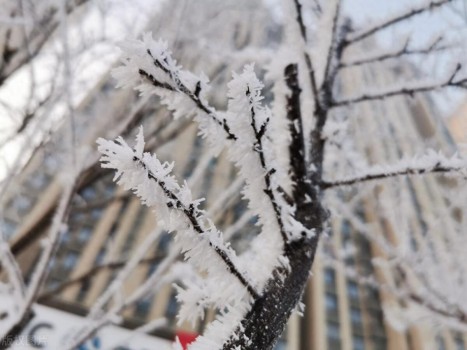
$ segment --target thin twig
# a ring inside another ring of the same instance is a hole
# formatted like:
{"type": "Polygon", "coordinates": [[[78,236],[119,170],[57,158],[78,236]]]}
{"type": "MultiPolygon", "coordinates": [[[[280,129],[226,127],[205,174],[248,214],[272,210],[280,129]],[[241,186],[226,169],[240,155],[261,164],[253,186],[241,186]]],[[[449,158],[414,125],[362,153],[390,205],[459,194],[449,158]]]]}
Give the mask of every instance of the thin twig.
{"type": "Polygon", "coordinates": [[[337,180],[329,181],[322,181],[321,186],[324,189],[328,189],[343,186],[349,186],[358,184],[370,181],[387,179],[396,177],[400,176],[411,175],[421,175],[435,173],[446,173],[461,172],[466,170],[466,167],[458,166],[445,166],[440,164],[430,168],[407,168],[395,171],[384,172],[372,174],[367,174],[346,179],[337,180]]]}
{"type": "Polygon", "coordinates": [[[347,99],[339,100],[332,102],[332,107],[339,107],[346,106],[358,103],[367,101],[382,100],[387,98],[396,96],[407,95],[413,98],[413,94],[434,91],[442,88],[451,87],[455,87],[465,89],[467,89],[467,78],[463,78],[456,81],[454,81],[458,72],[459,72],[462,67],[460,63],[459,63],[453,72],[449,77],[444,83],[423,85],[411,87],[403,87],[403,88],[376,93],[370,94],[370,93],[347,99]]]}
{"type": "Polygon", "coordinates": [[[394,25],[405,21],[408,19],[424,13],[435,9],[452,1],[453,0],[443,0],[439,1],[431,1],[430,3],[422,5],[421,7],[408,11],[396,16],[389,20],[377,25],[370,29],[363,31],[352,36],[346,39],[346,46],[353,44],[371,36],[389,27],[394,25]]]}
{"type": "Polygon", "coordinates": [[[399,49],[392,52],[374,56],[351,60],[347,62],[342,62],[338,68],[345,68],[359,66],[363,65],[378,62],[382,62],[391,59],[399,58],[403,56],[415,55],[426,54],[443,51],[452,48],[452,46],[444,45],[446,46],[437,46],[442,37],[439,37],[434,43],[429,46],[425,48],[413,49],[408,49],[408,41],[399,49]]]}

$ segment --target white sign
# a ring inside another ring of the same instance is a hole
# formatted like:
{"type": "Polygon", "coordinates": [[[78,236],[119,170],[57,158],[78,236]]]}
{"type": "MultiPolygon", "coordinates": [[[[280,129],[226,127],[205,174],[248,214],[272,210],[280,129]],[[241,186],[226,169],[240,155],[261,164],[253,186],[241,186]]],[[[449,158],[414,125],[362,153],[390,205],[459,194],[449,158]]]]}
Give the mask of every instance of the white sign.
{"type": "MultiPolygon", "coordinates": [[[[67,349],[70,343],[69,338],[77,330],[86,325],[87,320],[83,317],[40,305],[34,305],[35,316],[29,323],[22,333],[16,339],[11,339],[12,345],[9,349],[14,350],[31,350],[35,349],[54,350],[58,350],[67,349]]],[[[140,333],[133,332],[124,328],[115,326],[108,326],[98,331],[95,336],[90,339],[76,350],[168,350],[172,349],[171,342],[167,340],[140,333]]],[[[12,299],[0,297],[0,307],[4,312],[12,303],[12,299]]],[[[3,334],[5,330],[9,328],[9,317],[0,321],[0,330],[3,334]]]]}

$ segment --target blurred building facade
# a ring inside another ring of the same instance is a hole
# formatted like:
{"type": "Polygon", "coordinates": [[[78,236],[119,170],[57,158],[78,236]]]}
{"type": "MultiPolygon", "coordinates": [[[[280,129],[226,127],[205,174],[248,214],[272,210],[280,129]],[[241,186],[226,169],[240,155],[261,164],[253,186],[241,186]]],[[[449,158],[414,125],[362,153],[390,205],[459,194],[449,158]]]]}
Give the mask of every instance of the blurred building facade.
{"type": "MultiPolygon", "coordinates": [[[[423,320],[416,324],[401,330],[384,317],[384,308],[405,308],[404,301],[397,300],[393,294],[367,281],[374,278],[380,286],[389,286],[395,289],[404,282],[402,276],[392,269],[374,263],[377,259],[389,260],[387,254],[378,242],[369,238],[362,223],[371,225],[372,236],[383,238],[395,246],[401,238],[395,223],[405,217],[409,218],[405,233],[409,235],[410,248],[414,253],[426,245],[437,254],[450,254],[444,250],[443,234],[447,230],[454,230],[452,222],[456,215],[455,210],[443,217],[441,226],[444,230],[433,230],[429,226],[429,216],[439,216],[439,210],[446,211],[446,192],[456,186],[456,182],[451,178],[430,175],[421,177],[403,177],[391,182],[380,181],[365,191],[365,186],[355,186],[332,192],[328,199],[348,202],[352,212],[351,216],[336,212],[333,216],[330,238],[322,240],[320,253],[313,266],[313,274],[305,295],[306,310],[299,327],[300,349],[344,350],[409,350],[413,349],[452,350],[466,349],[467,339],[465,334],[436,327],[423,320]],[[382,212],[389,209],[394,212],[392,220],[382,212]]],[[[429,96],[419,95],[415,97],[404,96],[377,101],[365,102],[353,107],[351,114],[347,115],[337,111],[335,119],[347,121],[354,142],[354,146],[368,165],[393,164],[402,158],[425,154],[427,149],[440,150],[446,154],[452,154],[457,150],[457,146],[429,96]]],[[[374,66],[345,70],[338,85],[343,95],[351,96],[357,91],[365,91],[365,87],[385,88],[417,74],[415,69],[409,63],[405,66],[374,66]]],[[[340,164],[353,157],[355,162],[355,155],[341,154],[340,164]]],[[[342,169],[330,166],[329,172],[339,173],[342,169]]],[[[342,149],[348,145],[338,145],[342,149]]]]}

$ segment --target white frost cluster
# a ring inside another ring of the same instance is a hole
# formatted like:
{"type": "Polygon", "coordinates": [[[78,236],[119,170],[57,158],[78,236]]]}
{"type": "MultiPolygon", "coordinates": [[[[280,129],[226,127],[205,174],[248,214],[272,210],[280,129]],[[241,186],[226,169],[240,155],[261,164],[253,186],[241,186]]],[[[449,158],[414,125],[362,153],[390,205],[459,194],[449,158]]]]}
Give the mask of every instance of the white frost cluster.
{"type": "MultiPolygon", "coordinates": [[[[97,140],[99,145],[98,150],[103,154],[101,158],[102,167],[116,169],[115,181],[126,189],[131,190],[139,197],[144,204],[154,208],[159,219],[163,221],[165,229],[177,232],[176,239],[179,243],[186,257],[205,277],[202,281],[202,286],[190,284],[187,290],[181,290],[178,298],[183,304],[179,316],[181,320],[193,320],[203,315],[205,307],[223,308],[226,304],[238,306],[247,305],[249,300],[247,291],[234,274],[228,273],[228,268],[217,252],[222,252],[234,266],[238,265],[237,258],[234,251],[223,240],[222,233],[217,230],[211,222],[204,218],[203,213],[198,207],[200,200],[193,200],[190,191],[186,185],[180,186],[171,174],[173,164],[161,163],[156,156],[149,153],[144,153],[144,142],[143,133],[141,128],[134,148],[130,148],[120,136],[115,142],[102,139],[97,140]],[[200,225],[195,229],[193,221],[200,225]]],[[[243,276],[247,276],[246,271],[238,270],[243,276]]]]}
{"type": "Polygon", "coordinates": [[[212,119],[217,117],[214,107],[209,107],[209,113],[200,110],[193,100],[193,95],[204,105],[208,105],[205,97],[209,89],[209,79],[203,74],[198,76],[186,70],[182,69],[172,57],[167,42],[160,40],[154,40],[151,32],[144,34],[142,40],[128,40],[119,44],[122,51],[122,65],[111,71],[118,82],[118,87],[133,88],[143,95],[155,94],[160,97],[162,102],[173,114],[174,118],[187,117],[193,117],[200,125],[200,133],[204,136],[210,136],[210,140],[213,146],[222,145],[226,142],[219,123],[211,123],[212,119]],[[155,80],[159,86],[155,85],[151,79],[155,80]]]}
{"type": "Polygon", "coordinates": [[[260,234],[252,240],[249,250],[240,257],[236,257],[229,245],[224,243],[222,235],[198,208],[199,201],[194,201],[186,185],[181,187],[170,174],[173,165],[160,163],[155,156],[143,152],[144,144],[141,131],[134,151],[120,138],[115,142],[99,140],[99,149],[103,154],[104,166],[116,169],[118,182],[135,192],[145,204],[155,208],[160,219],[164,220],[168,229],[177,231],[176,240],[180,242],[185,255],[205,277],[185,289],[179,288],[178,298],[182,303],[180,319],[193,321],[204,314],[204,308],[208,306],[229,311],[220,315],[208,328],[206,334],[191,345],[190,349],[208,349],[221,346],[239,324],[251,301],[250,294],[235,273],[226,273],[226,263],[220,258],[219,251],[227,257],[256,293],[260,294],[276,267],[288,267],[288,260],[283,254],[284,242],[302,238],[304,232],[308,237],[314,234],[313,230],[308,230],[294,218],[295,208],[284,199],[283,179],[289,178],[286,167],[279,163],[270,123],[273,116],[269,108],[264,105],[262,93],[263,85],[255,74],[253,65],[247,65],[240,74],[234,74],[228,86],[228,109],[224,112],[219,112],[209,105],[205,97],[209,87],[208,80],[181,69],[172,57],[164,41],[155,41],[149,32],[140,40],[127,41],[121,45],[123,52],[123,65],[112,72],[121,86],[132,87],[144,94],[157,94],[176,117],[194,117],[199,124],[200,134],[207,137],[213,148],[219,150],[227,145],[230,159],[238,168],[240,177],[245,183],[243,194],[248,201],[250,212],[258,217],[258,224],[262,229],[260,234]],[[201,224],[201,234],[187,214],[191,209],[195,214],[195,221],[201,224]],[[175,199],[167,192],[175,194],[175,199]]]}
{"type": "Polygon", "coordinates": [[[313,234],[294,218],[294,208],[285,201],[282,194],[279,190],[279,180],[288,175],[283,173],[285,168],[278,164],[269,123],[273,116],[268,107],[263,105],[263,97],[260,93],[264,87],[255,74],[253,65],[247,65],[241,74],[233,74],[233,78],[228,85],[228,107],[225,117],[234,133],[238,137],[234,146],[229,149],[229,156],[239,169],[239,174],[246,182],[243,194],[249,202],[249,207],[258,218],[258,222],[262,229],[260,235],[255,238],[250,246],[251,250],[244,255],[245,263],[251,266],[255,271],[252,275],[260,291],[270,276],[263,271],[271,271],[278,266],[288,266],[288,261],[282,256],[283,240],[280,226],[282,225],[287,240],[294,240],[302,237],[302,232],[313,234]],[[272,202],[265,192],[269,190],[273,195],[274,200],[279,210],[280,225],[277,220],[272,202]],[[269,188],[266,182],[267,173],[271,173],[269,188]],[[252,260],[256,264],[251,264],[252,260]]]}

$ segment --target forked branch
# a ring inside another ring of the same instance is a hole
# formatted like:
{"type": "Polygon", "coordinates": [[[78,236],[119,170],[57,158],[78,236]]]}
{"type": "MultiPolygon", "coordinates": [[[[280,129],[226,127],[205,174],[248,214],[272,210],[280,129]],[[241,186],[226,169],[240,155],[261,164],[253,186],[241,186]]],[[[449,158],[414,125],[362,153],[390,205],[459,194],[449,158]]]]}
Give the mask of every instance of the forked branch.
{"type": "Polygon", "coordinates": [[[424,13],[438,8],[448,3],[452,2],[452,0],[441,0],[439,1],[432,1],[425,4],[419,7],[406,12],[400,14],[371,28],[349,36],[346,40],[346,46],[353,44],[369,37],[387,28],[399,23],[403,22],[416,16],[424,13]]]}
{"type": "Polygon", "coordinates": [[[410,87],[404,87],[392,90],[383,91],[383,92],[363,94],[359,96],[335,101],[332,102],[332,107],[341,107],[351,105],[357,103],[368,101],[381,100],[392,97],[397,96],[407,95],[411,97],[417,93],[429,92],[448,87],[467,89],[467,77],[456,80],[456,76],[462,67],[459,62],[453,72],[444,83],[435,83],[410,87]]]}
{"type": "Polygon", "coordinates": [[[400,48],[391,52],[386,53],[368,57],[354,59],[340,64],[339,68],[343,68],[359,66],[378,62],[382,62],[387,60],[399,58],[404,56],[417,55],[421,55],[448,50],[453,47],[446,45],[438,45],[442,41],[442,37],[438,37],[435,41],[428,46],[424,48],[413,49],[409,49],[409,40],[406,41],[404,45],[400,48]]]}
{"type": "Polygon", "coordinates": [[[410,175],[440,174],[459,173],[465,175],[467,168],[467,163],[461,159],[453,158],[454,159],[436,160],[432,166],[420,165],[395,166],[392,171],[389,167],[385,172],[385,169],[378,168],[365,174],[347,178],[328,181],[324,180],[321,184],[323,189],[328,189],[343,186],[349,186],[371,181],[378,180],[388,179],[401,176],[410,175]]]}
{"type": "Polygon", "coordinates": [[[167,62],[163,62],[152,54],[150,49],[145,50],[152,60],[156,69],[159,69],[169,77],[173,85],[169,83],[160,81],[153,75],[141,68],[138,71],[142,78],[144,78],[150,82],[153,86],[173,92],[179,92],[185,95],[196,104],[197,108],[205,113],[216,123],[224,129],[227,139],[236,140],[237,138],[232,132],[230,127],[225,119],[219,117],[213,107],[212,107],[200,97],[202,86],[201,81],[197,82],[194,91],[190,90],[182,80],[178,71],[171,68],[167,62]]]}
{"type": "Polygon", "coordinates": [[[203,213],[198,207],[199,201],[192,201],[188,188],[180,188],[174,179],[170,176],[171,166],[167,164],[162,164],[155,156],[143,155],[144,143],[141,129],[137,139],[137,144],[133,150],[120,138],[115,142],[99,139],[99,151],[104,154],[101,159],[103,167],[117,169],[117,178],[128,187],[133,188],[136,194],[140,196],[145,203],[155,205],[160,200],[170,210],[174,210],[184,218],[201,240],[205,241],[225,265],[226,269],[244,286],[253,299],[258,299],[260,295],[250,283],[249,278],[245,276],[232,260],[234,252],[223,243],[220,233],[215,227],[205,228],[204,222],[208,222],[203,213]],[[148,191],[154,186],[162,192],[162,196],[152,192],[150,197],[148,191]],[[139,177],[133,174],[139,170],[139,177]],[[141,184],[142,176],[147,178],[141,184]]]}

